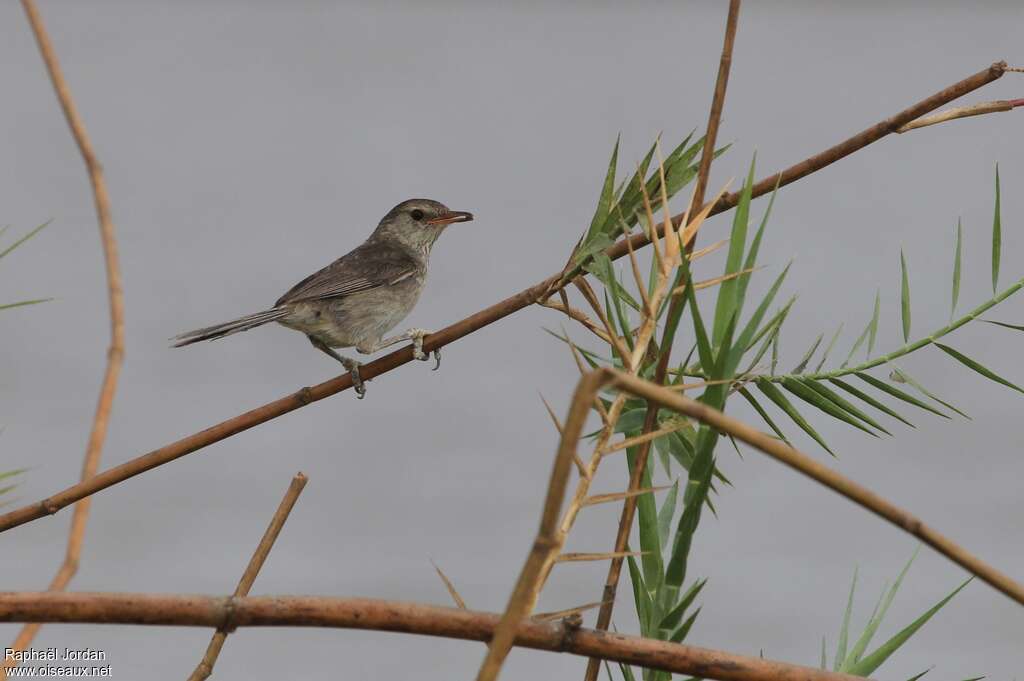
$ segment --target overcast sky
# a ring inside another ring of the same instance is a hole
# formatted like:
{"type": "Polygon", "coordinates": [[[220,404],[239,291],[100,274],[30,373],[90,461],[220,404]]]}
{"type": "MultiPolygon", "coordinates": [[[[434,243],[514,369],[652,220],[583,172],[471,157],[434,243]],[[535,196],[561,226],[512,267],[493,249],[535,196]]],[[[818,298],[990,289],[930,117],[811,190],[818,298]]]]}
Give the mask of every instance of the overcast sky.
{"type": "MultiPolygon", "coordinates": [[[[622,170],[630,169],[659,131],[671,143],[705,124],[724,23],[725,2],[632,3],[627,7],[581,3],[156,3],[46,1],[40,7],[109,182],[124,271],[127,353],[102,467],[115,464],[340,372],[298,334],[276,326],[185,349],[168,349],[168,336],[265,308],[296,281],[357,245],[396,202],[421,195],[476,214],[476,222],[452,227],[434,249],[430,284],[406,325],[440,328],[556,272],[589,220],[614,138],[622,132],[622,170]]],[[[537,391],[564,414],[577,375],[571,357],[540,327],[564,323],[552,310],[528,309],[446,348],[439,373],[415,362],[372,382],[366,401],[344,392],[96,495],[75,590],[230,593],[292,475],[301,469],[311,478],[252,593],[360,596],[449,603],[429,560],[441,565],[473,609],[501,610],[532,541],[557,440],[537,391]]],[[[882,289],[881,349],[899,347],[899,251],[909,262],[915,337],[948,321],[954,226],[964,218],[963,310],[988,299],[994,164],[1002,163],[1004,285],[1024,276],[1022,113],[1001,113],[888,138],[780,192],[763,248],[758,292],[795,256],[782,296],[800,294],[782,339],[783,365],[792,366],[817,335],[847,322],[839,348],[849,348],[882,289]]],[[[28,466],[14,503],[37,500],[77,480],[109,341],[102,256],[87,179],[19,6],[0,3],[0,220],[15,236],[52,217],[46,231],[0,263],[0,302],[52,295],[52,303],[0,313],[0,470],[28,466]]],[[[1022,66],[1020,2],[761,3],[743,8],[720,140],[734,145],[716,164],[711,186],[742,175],[756,149],[760,176],[822,149],[1001,58],[1022,66]]],[[[854,625],[858,627],[917,545],[908,535],[751,450],[741,459],[726,445],[717,454],[734,487],[720,490],[717,519],[706,514],[694,545],[690,575],[710,577],[690,643],[815,665],[823,634],[833,649],[854,566],[861,570],[854,625]]],[[[824,417],[807,414],[840,456],[837,462],[800,435],[798,445],[904,507],[1018,579],[1024,578],[1023,399],[926,347],[902,366],[974,418],[948,421],[907,410],[918,427],[878,440],[824,417]]],[[[216,678],[395,678],[413,669],[423,679],[470,679],[483,655],[482,645],[372,632],[264,629],[233,633],[216,667],[216,678]]],[[[934,678],[1019,677],[1024,611],[983,583],[972,583],[883,668],[882,678],[903,679],[935,664],[934,678]]],[[[181,679],[201,659],[209,630],[48,624],[35,644],[105,649],[116,679],[181,679]]],[[[63,556],[70,509],[0,537],[0,590],[43,590],[63,556]]],[[[907,579],[877,640],[891,636],[964,580],[965,572],[925,548],[907,579]]],[[[1020,334],[977,322],[950,336],[951,345],[1020,383],[1020,334]]],[[[539,606],[550,611],[599,599],[605,565],[558,566],[539,606]]],[[[515,650],[505,678],[578,678],[584,667],[579,658],[515,650]]],[[[618,508],[587,509],[569,540],[570,551],[610,549],[618,508]]],[[[1010,73],[962,102],[1023,97],[1024,76],[1010,73]]],[[[605,468],[594,491],[614,492],[625,485],[624,463],[605,468]]],[[[1007,301],[988,318],[1022,324],[1024,297],[1007,301]]],[[[621,631],[637,631],[626,587],[614,620],[621,631]]],[[[710,220],[705,243],[727,234],[729,217],[710,220]]],[[[703,262],[698,274],[720,273],[721,257],[703,262]]],[[[13,640],[17,626],[2,625],[0,639],[13,640]]]]}

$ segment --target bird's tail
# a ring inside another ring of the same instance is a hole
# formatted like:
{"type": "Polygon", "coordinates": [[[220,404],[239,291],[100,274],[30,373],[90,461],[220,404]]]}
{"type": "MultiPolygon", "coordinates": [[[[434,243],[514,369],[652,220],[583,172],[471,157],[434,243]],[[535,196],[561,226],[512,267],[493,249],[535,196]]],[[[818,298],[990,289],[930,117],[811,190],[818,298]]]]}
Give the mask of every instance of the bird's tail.
{"type": "Polygon", "coordinates": [[[277,307],[249,315],[238,319],[212,326],[198,329],[172,337],[173,347],[179,347],[206,340],[215,340],[239,332],[248,330],[283,318],[289,313],[288,309],[283,307],[277,307]]]}

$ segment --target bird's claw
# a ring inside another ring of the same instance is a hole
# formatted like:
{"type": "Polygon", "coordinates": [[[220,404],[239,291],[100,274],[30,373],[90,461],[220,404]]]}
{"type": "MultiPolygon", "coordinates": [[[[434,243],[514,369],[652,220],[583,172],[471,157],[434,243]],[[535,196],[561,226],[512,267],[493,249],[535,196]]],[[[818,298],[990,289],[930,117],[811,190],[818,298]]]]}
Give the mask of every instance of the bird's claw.
{"type": "Polygon", "coordinates": [[[441,360],[440,349],[435,349],[432,353],[436,361],[435,367],[431,371],[437,371],[440,366],[441,360]]]}
{"type": "Polygon", "coordinates": [[[361,376],[359,369],[362,365],[360,362],[346,358],[344,359],[348,360],[344,363],[349,372],[354,390],[357,394],[357,399],[364,399],[366,392],[365,383],[361,376]]]}
{"type": "MultiPolygon", "coordinates": [[[[409,331],[409,335],[413,342],[413,357],[420,361],[426,361],[429,359],[429,355],[423,351],[423,338],[431,332],[424,329],[420,329],[416,328],[409,331]]],[[[437,355],[437,351],[435,350],[435,356],[437,355]]]]}

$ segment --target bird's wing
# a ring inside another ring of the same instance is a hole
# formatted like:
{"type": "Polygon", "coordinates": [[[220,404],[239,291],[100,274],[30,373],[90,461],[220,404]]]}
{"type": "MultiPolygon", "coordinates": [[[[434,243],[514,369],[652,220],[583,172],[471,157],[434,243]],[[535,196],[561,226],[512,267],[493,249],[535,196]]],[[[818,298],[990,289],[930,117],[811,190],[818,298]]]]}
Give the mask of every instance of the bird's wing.
{"type": "Polygon", "coordinates": [[[379,247],[367,248],[365,244],[301,281],[281,297],[276,304],[281,304],[341,297],[396,284],[416,273],[418,263],[407,254],[399,250],[379,247]]]}

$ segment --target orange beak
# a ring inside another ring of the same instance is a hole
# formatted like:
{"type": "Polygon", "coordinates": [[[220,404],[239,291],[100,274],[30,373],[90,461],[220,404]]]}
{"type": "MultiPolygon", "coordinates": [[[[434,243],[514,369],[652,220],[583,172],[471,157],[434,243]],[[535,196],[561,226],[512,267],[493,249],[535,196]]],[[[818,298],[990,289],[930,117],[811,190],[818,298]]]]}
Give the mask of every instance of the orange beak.
{"type": "Polygon", "coordinates": [[[472,213],[461,211],[451,211],[431,220],[426,221],[427,225],[446,225],[459,222],[468,222],[474,219],[472,213]]]}

